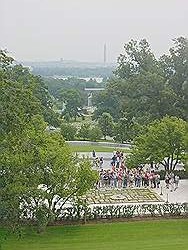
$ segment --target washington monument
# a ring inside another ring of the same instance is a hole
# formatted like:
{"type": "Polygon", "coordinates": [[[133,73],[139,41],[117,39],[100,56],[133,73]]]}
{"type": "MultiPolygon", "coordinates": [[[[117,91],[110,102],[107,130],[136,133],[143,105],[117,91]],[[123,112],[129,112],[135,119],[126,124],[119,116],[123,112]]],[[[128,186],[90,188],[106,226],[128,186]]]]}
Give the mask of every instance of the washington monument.
{"type": "Polygon", "coordinates": [[[106,42],[104,45],[104,66],[106,63],[106,58],[107,60],[106,53],[106,42]]]}

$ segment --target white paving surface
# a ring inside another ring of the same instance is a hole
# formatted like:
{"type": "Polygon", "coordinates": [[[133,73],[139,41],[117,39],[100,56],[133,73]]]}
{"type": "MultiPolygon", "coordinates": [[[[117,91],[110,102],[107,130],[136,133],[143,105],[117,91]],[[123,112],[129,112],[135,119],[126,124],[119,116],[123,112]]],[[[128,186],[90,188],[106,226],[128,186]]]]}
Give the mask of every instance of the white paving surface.
{"type": "Polygon", "coordinates": [[[171,203],[181,203],[188,202],[188,180],[180,180],[179,186],[176,190],[171,192],[170,189],[166,189],[164,181],[161,181],[162,191],[162,195],[160,195],[161,193],[161,188],[157,189],[153,189],[165,200],[163,201],[167,201],[171,203]]]}

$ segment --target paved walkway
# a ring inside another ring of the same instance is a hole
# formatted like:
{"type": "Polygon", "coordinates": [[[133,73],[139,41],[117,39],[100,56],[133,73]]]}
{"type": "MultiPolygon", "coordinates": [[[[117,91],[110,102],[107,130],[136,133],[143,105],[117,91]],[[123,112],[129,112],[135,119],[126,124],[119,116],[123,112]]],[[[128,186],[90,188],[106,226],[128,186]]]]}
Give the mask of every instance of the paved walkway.
{"type": "MultiPolygon", "coordinates": [[[[111,152],[96,152],[96,157],[103,157],[104,161],[103,165],[103,169],[107,169],[111,168],[111,159],[113,155],[113,151],[111,152]]],[[[92,152],[78,152],[77,155],[78,153],[79,157],[84,157],[82,156],[89,157],[91,159],[93,159],[92,154],[92,152]]],[[[177,170],[181,170],[183,169],[182,165],[177,165],[176,168],[177,170]]],[[[161,164],[161,166],[159,166],[159,170],[164,170],[164,168],[161,164]]],[[[125,156],[128,153],[124,153],[125,156]]]]}
{"type": "MultiPolygon", "coordinates": [[[[113,152],[96,152],[96,157],[103,157],[103,169],[107,169],[111,168],[111,159],[113,155],[113,152]]],[[[84,157],[82,156],[89,157],[91,159],[93,159],[92,154],[92,152],[78,152],[80,153],[76,153],[80,156],[78,157],[84,157]]]]}
{"type": "MultiPolygon", "coordinates": [[[[96,157],[102,157],[106,160],[110,162],[110,161],[113,156],[113,151],[111,152],[96,152],[96,157]]],[[[86,156],[92,159],[93,159],[92,152],[79,152],[77,153],[80,157],[85,156],[86,156]]]]}
{"type": "Polygon", "coordinates": [[[155,191],[161,196],[164,201],[167,201],[171,203],[182,203],[187,202],[188,204],[188,180],[180,180],[179,186],[176,190],[171,192],[170,189],[166,189],[164,181],[161,181],[162,193],[162,195],[160,195],[161,193],[161,188],[157,189],[152,189],[155,191]]]}

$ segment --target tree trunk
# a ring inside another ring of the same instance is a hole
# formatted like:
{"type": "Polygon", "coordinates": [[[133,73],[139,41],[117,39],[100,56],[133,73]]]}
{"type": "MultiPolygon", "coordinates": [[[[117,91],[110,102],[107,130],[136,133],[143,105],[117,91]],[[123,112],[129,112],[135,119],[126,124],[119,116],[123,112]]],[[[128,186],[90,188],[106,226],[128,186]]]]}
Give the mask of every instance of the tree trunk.
{"type": "Polygon", "coordinates": [[[164,166],[166,172],[167,170],[168,172],[168,166],[166,161],[165,160],[165,165],[163,162],[159,162],[160,164],[164,166]]]}
{"type": "Polygon", "coordinates": [[[171,157],[170,167],[170,171],[173,171],[173,162],[174,158],[173,157],[173,153],[171,157]]]}
{"type": "Polygon", "coordinates": [[[175,162],[173,167],[173,171],[174,171],[177,164],[179,160],[178,155],[177,158],[175,162]]]}

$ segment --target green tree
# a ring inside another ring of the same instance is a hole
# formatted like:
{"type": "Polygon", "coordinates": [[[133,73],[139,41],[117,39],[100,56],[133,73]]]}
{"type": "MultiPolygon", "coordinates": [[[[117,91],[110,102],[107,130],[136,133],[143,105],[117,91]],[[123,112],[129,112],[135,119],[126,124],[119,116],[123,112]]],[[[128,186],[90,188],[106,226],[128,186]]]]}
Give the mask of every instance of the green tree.
{"type": "Polygon", "coordinates": [[[67,200],[81,195],[91,188],[97,179],[96,173],[92,171],[90,162],[85,159],[80,160],[73,156],[62,135],[55,133],[50,133],[46,131],[47,124],[43,121],[43,103],[44,99],[39,97],[43,92],[37,92],[37,83],[34,77],[23,68],[23,73],[20,66],[15,68],[11,63],[13,59],[7,57],[6,53],[0,51],[0,112],[0,203],[0,221],[10,224],[15,231],[24,218],[37,219],[39,224],[43,229],[50,220],[54,220],[67,200]]]}
{"type": "Polygon", "coordinates": [[[88,123],[83,123],[80,128],[80,129],[78,133],[79,137],[84,139],[85,140],[89,138],[90,124],[88,123]]]}
{"type": "Polygon", "coordinates": [[[183,38],[178,38],[174,40],[174,47],[171,48],[169,56],[165,55],[158,60],[151,50],[148,42],[144,39],[138,42],[133,40],[124,45],[124,51],[120,56],[118,60],[118,66],[115,72],[115,77],[109,80],[105,90],[96,95],[94,99],[94,102],[97,108],[94,114],[94,119],[98,118],[105,112],[110,113],[116,123],[116,128],[117,132],[115,140],[122,140],[126,137],[132,139],[137,133],[134,124],[138,124],[140,126],[144,126],[157,119],[161,119],[167,115],[170,116],[176,116],[183,119],[187,119],[188,108],[187,104],[188,82],[187,78],[188,74],[187,65],[187,39],[183,38]],[[121,118],[125,119],[125,124],[121,124],[121,118]],[[120,133],[127,130],[127,135],[122,134],[120,133]],[[126,129],[122,130],[122,126],[126,126],[126,129]]]}
{"type": "Polygon", "coordinates": [[[80,114],[81,109],[83,108],[84,102],[84,101],[79,91],[75,89],[69,89],[67,90],[63,90],[61,94],[61,100],[66,103],[64,104],[66,105],[64,113],[67,113],[76,120],[77,116],[81,115],[80,114]]]}
{"type": "Polygon", "coordinates": [[[164,55],[160,58],[160,62],[164,72],[165,77],[169,84],[176,94],[177,96],[176,103],[175,101],[174,105],[179,112],[179,117],[181,117],[185,119],[187,119],[188,107],[187,100],[188,96],[187,92],[188,86],[188,39],[184,37],[178,37],[180,38],[173,39],[174,45],[174,46],[170,48],[169,53],[169,55],[164,55]]]}
{"type": "MultiPolygon", "coordinates": [[[[185,167],[186,171],[188,171],[188,133],[186,133],[185,136],[185,141],[186,149],[186,153],[184,161],[183,160],[185,167]]],[[[186,131],[188,131],[188,122],[186,126],[186,131]]]]}
{"type": "Polygon", "coordinates": [[[181,119],[174,117],[165,117],[160,121],[156,121],[149,125],[148,124],[147,132],[136,137],[133,143],[133,147],[132,152],[128,160],[128,163],[133,166],[140,164],[155,164],[159,163],[163,165],[166,171],[173,171],[178,163],[185,158],[186,147],[185,143],[186,127],[186,122],[181,119]]]}
{"type": "Polygon", "coordinates": [[[121,117],[115,125],[114,130],[114,137],[115,141],[123,143],[126,142],[132,141],[135,137],[137,135],[143,131],[145,127],[145,126],[139,124],[135,122],[134,123],[134,119],[130,119],[130,120],[125,117],[122,118],[121,117]]]}
{"type": "Polygon", "coordinates": [[[50,94],[54,96],[55,98],[59,98],[61,95],[62,89],[64,90],[71,89],[75,89],[83,92],[86,86],[86,80],[77,78],[75,77],[70,77],[66,79],[57,79],[51,78],[47,77],[49,78],[44,78],[44,81],[45,83],[48,87],[50,94]]]}
{"type": "Polygon", "coordinates": [[[115,72],[115,75],[122,79],[128,79],[138,75],[146,72],[155,73],[158,71],[160,71],[157,60],[151,50],[149,43],[145,40],[147,39],[143,39],[138,42],[139,41],[132,40],[126,44],[124,46],[124,53],[119,55],[118,62],[118,66],[115,72]]]}
{"type": "Polygon", "coordinates": [[[98,93],[93,95],[93,97],[92,101],[93,105],[97,107],[96,111],[95,109],[92,119],[96,120],[101,117],[101,115],[105,112],[109,113],[116,121],[121,116],[120,111],[121,113],[120,104],[120,99],[119,97],[120,93],[119,84],[117,88],[112,84],[115,82],[117,86],[117,84],[118,83],[113,80],[109,80],[111,81],[107,84],[107,89],[98,93]]]}
{"type": "Polygon", "coordinates": [[[124,87],[125,87],[124,92],[125,93],[122,99],[122,114],[123,112],[128,120],[133,119],[144,124],[156,119],[160,119],[166,115],[166,114],[171,115],[178,115],[176,109],[173,105],[176,99],[176,95],[171,87],[167,84],[165,84],[164,78],[158,74],[154,73],[146,72],[148,73],[138,75],[133,78],[135,79],[128,80],[124,87]]]}
{"type": "Polygon", "coordinates": [[[0,159],[1,175],[1,191],[0,195],[1,203],[1,220],[8,222],[12,225],[14,229],[21,223],[21,219],[23,219],[23,214],[26,219],[29,214],[33,219],[36,218],[38,223],[39,231],[43,230],[48,223],[57,219],[65,203],[70,199],[73,201],[75,197],[83,195],[87,190],[91,188],[98,178],[96,173],[92,171],[90,162],[86,159],[80,160],[73,156],[69,148],[65,142],[62,136],[56,133],[49,133],[45,131],[46,125],[39,116],[33,116],[30,123],[24,131],[17,137],[12,137],[8,135],[1,145],[0,159]]]}
{"type": "Polygon", "coordinates": [[[97,126],[93,126],[95,127],[91,127],[91,129],[89,131],[89,139],[92,141],[96,141],[101,139],[103,135],[101,129],[97,126]]]}
{"type": "Polygon", "coordinates": [[[75,136],[77,131],[76,127],[70,124],[66,123],[62,123],[61,126],[61,134],[65,140],[66,140],[70,141],[75,139],[75,136]]]}
{"type": "Polygon", "coordinates": [[[106,139],[106,136],[112,136],[113,134],[114,124],[112,116],[108,113],[103,113],[101,117],[98,119],[98,123],[101,130],[105,139],[106,139]]]}
{"type": "MultiPolygon", "coordinates": [[[[38,114],[42,114],[45,120],[51,125],[55,126],[59,124],[59,119],[58,115],[54,113],[53,109],[53,105],[51,97],[41,77],[32,75],[28,68],[21,66],[23,65],[18,65],[14,63],[14,59],[8,56],[6,51],[0,50],[0,78],[1,90],[0,97],[3,101],[2,105],[0,105],[2,109],[2,114],[5,115],[7,109],[6,104],[6,99],[11,98],[12,100],[12,107],[14,110],[16,107],[13,108],[13,104],[16,106],[16,97],[19,95],[23,95],[23,99],[19,98],[20,103],[27,113],[28,113],[25,119],[31,117],[31,113],[38,114]],[[27,98],[29,99],[28,103],[32,106],[28,108],[27,98]],[[35,103],[38,102],[37,107],[36,107],[35,103]]],[[[12,110],[10,107],[9,110],[12,110]]],[[[19,110],[19,103],[18,108],[19,110]]]]}

